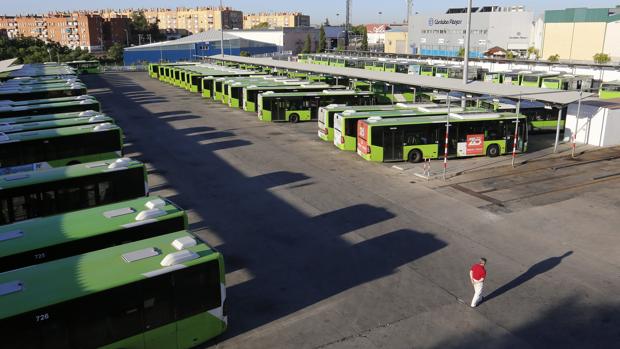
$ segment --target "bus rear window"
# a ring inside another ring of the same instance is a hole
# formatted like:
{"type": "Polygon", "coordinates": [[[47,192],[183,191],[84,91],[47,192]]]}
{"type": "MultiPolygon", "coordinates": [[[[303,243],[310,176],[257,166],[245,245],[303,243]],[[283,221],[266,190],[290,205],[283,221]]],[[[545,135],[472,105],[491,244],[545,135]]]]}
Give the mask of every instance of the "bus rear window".
{"type": "Polygon", "coordinates": [[[536,82],[538,81],[538,77],[536,76],[524,76],[523,79],[523,81],[528,82],[536,82]]]}

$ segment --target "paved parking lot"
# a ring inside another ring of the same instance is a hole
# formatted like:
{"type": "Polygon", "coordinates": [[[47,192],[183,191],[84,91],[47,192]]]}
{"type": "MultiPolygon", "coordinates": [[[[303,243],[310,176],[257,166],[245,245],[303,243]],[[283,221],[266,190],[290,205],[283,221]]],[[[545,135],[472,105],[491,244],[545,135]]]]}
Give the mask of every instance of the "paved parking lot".
{"type": "Polygon", "coordinates": [[[389,165],[368,163],[352,153],[343,153],[316,138],[316,124],[271,124],[259,122],[255,115],[231,109],[147,77],[146,73],[107,74],[84,77],[92,92],[127,133],[127,154],[148,163],[151,193],[168,197],[190,211],[191,229],[225,254],[230,312],[228,331],[206,347],[224,348],[570,348],[615,347],[620,341],[620,239],[618,235],[620,196],[618,149],[585,152],[577,161],[563,157],[533,160],[514,169],[505,166],[479,167],[471,165],[486,159],[458,160],[467,171],[446,181],[424,181],[407,170],[398,170],[389,165]],[[480,255],[489,259],[485,301],[475,310],[468,306],[472,293],[467,271],[480,255]]]}

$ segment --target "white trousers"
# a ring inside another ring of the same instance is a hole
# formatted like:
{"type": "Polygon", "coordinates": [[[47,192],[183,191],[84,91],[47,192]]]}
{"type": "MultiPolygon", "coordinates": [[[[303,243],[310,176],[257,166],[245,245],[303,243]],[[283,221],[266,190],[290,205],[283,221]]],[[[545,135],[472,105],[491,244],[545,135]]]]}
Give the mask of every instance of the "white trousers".
{"type": "Polygon", "coordinates": [[[483,286],[483,282],[475,282],[473,283],[474,291],[474,295],[471,304],[472,308],[473,307],[477,306],[480,301],[482,297],[483,286]]]}

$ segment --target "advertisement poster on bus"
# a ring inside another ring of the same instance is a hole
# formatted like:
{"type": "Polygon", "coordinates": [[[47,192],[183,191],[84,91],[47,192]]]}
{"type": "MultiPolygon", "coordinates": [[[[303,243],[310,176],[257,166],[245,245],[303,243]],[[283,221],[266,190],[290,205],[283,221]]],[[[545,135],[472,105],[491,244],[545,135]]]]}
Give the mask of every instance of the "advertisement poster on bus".
{"type": "Polygon", "coordinates": [[[466,136],[466,142],[459,142],[457,151],[459,156],[465,156],[482,155],[484,152],[484,134],[474,134],[466,136]]]}
{"type": "Polygon", "coordinates": [[[368,130],[368,126],[363,120],[359,120],[358,123],[358,128],[357,147],[358,153],[363,154],[368,154],[369,152],[369,146],[367,141],[368,135],[367,136],[368,130]]]}

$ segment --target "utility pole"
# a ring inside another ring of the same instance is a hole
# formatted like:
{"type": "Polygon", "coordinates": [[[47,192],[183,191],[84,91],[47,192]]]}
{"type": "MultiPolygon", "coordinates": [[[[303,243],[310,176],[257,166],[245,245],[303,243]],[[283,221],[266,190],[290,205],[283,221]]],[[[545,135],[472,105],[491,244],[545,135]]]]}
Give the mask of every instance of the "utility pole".
{"type": "Polygon", "coordinates": [[[407,4],[407,12],[406,10],[407,16],[407,23],[409,23],[410,18],[413,14],[413,0],[406,0],[407,4]]]}
{"type": "Polygon", "coordinates": [[[220,0],[220,10],[221,30],[221,54],[223,58],[224,56],[224,23],[223,6],[223,2],[224,1],[220,0]]]}
{"type": "Polygon", "coordinates": [[[352,0],[346,0],[346,10],[345,31],[345,39],[344,47],[345,45],[345,50],[348,50],[349,42],[349,33],[351,25],[352,9],[352,0]]]}
{"type": "Polygon", "coordinates": [[[468,68],[469,60],[470,41],[471,31],[471,22],[472,0],[468,0],[467,16],[465,44],[464,54],[463,81],[464,85],[468,83],[468,79],[469,67],[468,68]]]}

